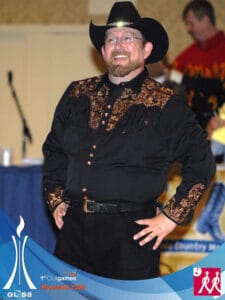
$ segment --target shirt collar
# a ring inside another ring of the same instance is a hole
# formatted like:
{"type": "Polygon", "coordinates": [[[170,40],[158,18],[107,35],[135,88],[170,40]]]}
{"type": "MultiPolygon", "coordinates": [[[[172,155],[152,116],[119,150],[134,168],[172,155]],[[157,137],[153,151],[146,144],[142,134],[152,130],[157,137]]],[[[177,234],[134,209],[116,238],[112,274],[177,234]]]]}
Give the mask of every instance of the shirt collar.
{"type": "Polygon", "coordinates": [[[217,46],[223,41],[224,41],[225,35],[224,37],[224,32],[222,31],[218,31],[214,36],[206,40],[202,47],[204,49],[208,50],[209,48],[213,48],[217,46]]]}
{"type": "Polygon", "coordinates": [[[104,77],[103,81],[108,85],[110,89],[112,89],[119,86],[126,88],[130,88],[131,89],[135,92],[139,92],[141,87],[141,86],[147,77],[148,76],[148,72],[146,68],[144,68],[144,70],[134,78],[131,81],[127,82],[123,82],[118,85],[115,84],[110,81],[108,77],[108,73],[104,75],[104,77]]]}

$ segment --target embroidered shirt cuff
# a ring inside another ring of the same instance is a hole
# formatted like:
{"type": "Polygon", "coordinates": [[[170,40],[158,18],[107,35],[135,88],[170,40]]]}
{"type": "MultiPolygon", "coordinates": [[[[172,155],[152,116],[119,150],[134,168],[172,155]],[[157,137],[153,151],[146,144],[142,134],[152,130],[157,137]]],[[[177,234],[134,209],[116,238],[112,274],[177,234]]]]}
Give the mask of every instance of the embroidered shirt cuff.
{"type": "Polygon", "coordinates": [[[55,189],[50,192],[49,192],[46,187],[44,190],[46,195],[47,195],[46,200],[47,198],[46,202],[51,213],[53,213],[57,206],[64,202],[65,203],[69,205],[70,203],[69,199],[65,196],[64,191],[65,190],[61,187],[56,187],[55,189]]]}
{"type": "Polygon", "coordinates": [[[189,192],[186,198],[182,198],[181,201],[177,202],[174,196],[163,209],[162,211],[166,216],[179,225],[186,225],[192,218],[194,213],[194,209],[203,194],[204,186],[203,184],[195,184],[189,191],[189,192]]]}

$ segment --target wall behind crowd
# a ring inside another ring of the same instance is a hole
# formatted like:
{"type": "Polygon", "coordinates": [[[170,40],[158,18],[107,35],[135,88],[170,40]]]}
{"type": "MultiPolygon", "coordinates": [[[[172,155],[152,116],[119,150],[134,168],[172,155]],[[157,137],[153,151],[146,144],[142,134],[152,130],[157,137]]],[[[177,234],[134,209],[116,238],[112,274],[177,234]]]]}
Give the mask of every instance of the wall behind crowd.
{"type": "MultiPolygon", "coordinates": [[[[49,130],[55,106],[66,87],[71,81],[99,74],[103,69],[100,58],[92,48],[88,35],[88,24],[91,18],[95,24],[105,24],[110,7],[114,1],[108,0],[47,0],[0,0],[0,84],[1,88],[0,99],[1,112],[0,125],[0,148],[5,146],[13,148],[15,164],[21,162],[21,148],[22,130],[21,121],[8,84],[8,72],[12,70],[13,78],[13,84],[25,115],[33,137],[33,144],[27,144],[27,157],[42,157],[41,146],[46,135],[49,130]]],[[[191,40],[186,32],[181,17],[182,9],[188,0],[135,0],[136,6],[143,17],[150,16],[159,20],[167,29],[170,41],[170,46],[167,58],[170,63],[174,58],[191,40]]],[[[216,10],[218,28],[225,29],[224,13],[225,9],[225,1],[217,0],[211,0],[216,10]]]]}

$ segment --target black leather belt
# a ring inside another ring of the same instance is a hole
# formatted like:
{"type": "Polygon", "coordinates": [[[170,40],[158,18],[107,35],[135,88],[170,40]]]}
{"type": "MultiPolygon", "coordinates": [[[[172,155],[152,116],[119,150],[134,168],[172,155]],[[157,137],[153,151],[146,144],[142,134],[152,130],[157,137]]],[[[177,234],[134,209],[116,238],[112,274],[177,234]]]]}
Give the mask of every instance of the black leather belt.
{"type": "Polygon", "coordinates": [[[143,204],[133,203],[129,203],[121,202],[117,203],[99,202],[93,201],[95,200],[84,199],[83,211],[86,213],[90,214],[101,213],[107,213],[111,214],[113,213],[128,212],[144,210],[147,208],[154,207],[152,206],[157,207],[154,205],[152,205],[148,203],[143,204]]]}

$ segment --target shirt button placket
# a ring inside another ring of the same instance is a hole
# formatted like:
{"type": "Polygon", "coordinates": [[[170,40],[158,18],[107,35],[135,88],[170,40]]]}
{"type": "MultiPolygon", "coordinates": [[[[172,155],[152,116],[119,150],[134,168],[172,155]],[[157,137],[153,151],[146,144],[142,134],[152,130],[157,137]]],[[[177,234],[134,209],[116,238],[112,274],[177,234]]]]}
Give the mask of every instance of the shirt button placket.
{"type": "MultiPolygon", "coordinates": [[[[98,145],[94,144],[93,143],[92,148],[88,155],[88,160],[86,162],[87,166],[91,167],[93,163],[94,155],[95,157],[95,152],[97,148],[97,146],[98,145]]],[[[107,120],[109,117],[109,112],[111,108],[111,106],[109,103],[106,108],[106,110],[103,114],[103,117],[101,121],[101,125],[106,126],[107,120]]],[[[85,187],[82,188],[83,199],[87,198],[87,188],[85,187]]]]}
{"type": "Polygon", "coordinates": [[[106,126],[109,116],[109,112],[112,106],[109,104],[108,104],[105,109],[105,111],[102,116],[101,123],[101,125],[106,126]]]}
{"type": "Polygon", "coordinates": [[[96,144],[93,144],[92,146],[92,150],[91,151],[88,155],[87,165],[90,166],[92,165],[94,156],[95,156],[94,151],[95,151],[97,147],[96,144]]]}

